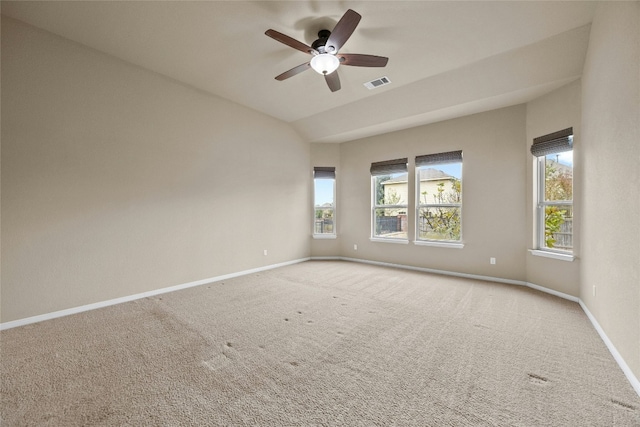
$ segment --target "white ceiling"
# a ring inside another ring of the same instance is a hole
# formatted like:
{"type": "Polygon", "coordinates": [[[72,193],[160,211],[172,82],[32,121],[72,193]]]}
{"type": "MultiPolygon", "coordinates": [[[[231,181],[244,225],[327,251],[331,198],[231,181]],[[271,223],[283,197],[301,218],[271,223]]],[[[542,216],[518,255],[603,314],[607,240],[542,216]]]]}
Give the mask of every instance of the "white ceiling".
{"type": "Polygon", "coordinates": [[[590,26],[596,3],[589,1],[466,2],[450,1],[307,1],[142,1],[2,2],[2,14],[12,17],[210,93],[233,101],[290,123],[310,142],[340,142],[525,102],[539,96],[580,77],[586,53],[590,26]],[[386,68],[339,67],[342,90],[334,93],[329,91],[323,77],[310,70],[281,82],[274,79],[276,75],[307,61],[309,56],[275,41],[263,34],[269,27],[309,44],[315,40],[318,29],[331,29],[349,7],[361,14],[363,19],[340,53],[363,53],[390,57],[386,68]],[[393,84],[372,90],[366,89],[362,83],[386,75],[393,84]]]}

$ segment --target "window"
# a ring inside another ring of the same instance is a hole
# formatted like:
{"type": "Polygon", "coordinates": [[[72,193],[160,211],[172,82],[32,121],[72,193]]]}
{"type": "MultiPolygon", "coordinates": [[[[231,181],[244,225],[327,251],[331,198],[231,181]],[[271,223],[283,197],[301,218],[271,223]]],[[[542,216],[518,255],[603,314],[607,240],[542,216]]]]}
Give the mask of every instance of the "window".
{"type": "Polygon", "coordinates": [[[372,238],[379,238],[400,241],[407,241],[407,215],[408,185],[407,158],[388,161],[372,163],[371,167],[372,185],[372,238]]]}
{"type": "Polygon", "coordinates": [[[462,233],[461,220],[462,196],[462,150],[416,157],[416,191],[417,195],[416,210],[416,241],[461,242],[462,233]]]}
{"type": "Polygon", "coordinates": [[[531,149],[532,154],[537,158],[537,197],[536,220],[537,250],[564,252],[573,252],[573,153],[572,149],[573,141],[573,134],[572,127],[561,131],[534,139],[531,149]]]}
{"type": "Polygon", "coordinates": [[[335,209],[336,205],[335,200],[336,189],[335,184],[335,167],[314,167],[314,216],[313,235],[320,238],[325,237],[331,238],[336,236],[335,209]]]}

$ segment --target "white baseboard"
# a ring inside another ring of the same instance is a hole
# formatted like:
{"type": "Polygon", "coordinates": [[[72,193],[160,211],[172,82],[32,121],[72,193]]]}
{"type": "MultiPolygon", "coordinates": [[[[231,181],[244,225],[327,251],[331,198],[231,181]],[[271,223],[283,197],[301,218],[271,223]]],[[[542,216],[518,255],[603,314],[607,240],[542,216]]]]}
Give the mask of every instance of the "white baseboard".
{"type": "Polygon", "coordinates": [[[384,266],[409,270],[481,280],[524,286],[578,303],[581,307],[631,384],[636,393],[640,396],[640,383],[597,321],[580,298],[527,282],[523,281],[434,269],[344,257],[309,257],[237,272],[141,293],[100,302],[30,317],[4,323],[0,323],[0,330],[4,330],[78,313],[166,293],[250,274],[311,260],[339,260],[384,266]]]}
{"type": "Polygon", "coordinates": [[[343,257],[338,258],[345,261],[364,263],[383,266],[404,269],[415,271],[460,277],[479,280],[484,280],[488,281],[519,285],[526,285],[527,283],[523,281],[486,276],[464,273],[455,272],[444,270],[440,270],[428,268],[403,265],[404,264],[397,264],[353,258],[343,257]]]}
{"type": "Polygon", "coordinates": [[[338,259],[346,261],[356,262],[423,272],[447,275],[459,277],[525,286],[533,289],[559,297],[579,304],[598,333],[606,346],[620,367],[636,393],[640,396],[640,383],[599,324],[581,299],[575,296],[564,293],[528,282],[516,280],[499,278],[440,270],[374,261],[344,257],[312,257],[311,260],[322,259],[338,259]]]}
{"type": "Polygon", "coordinates": [[[582,300],[579,300],[579,303],[585,313],[600,336],[618,364],[636,392],[640,397],[640,383],[622,357],[592,314],[582,300]]]}
{"type": "Polygon", "coordinates": [[[71,308],[3,323],[0,323],[0,330],[4,330],[48,320],[114,305],[157,295],[176,291],[206,284],[229,279],[272,269],[306,261],[310,259],[309,257],[260,267],[242,271],[186,283],[136,294],[71,308]]]}
{"type": "Polygon", "coordinates": [[[574,302],[578,303],[581,301],[578,297],[568,294],[564,293],[548,288],[544,287],[528,282],[524,285],[530,288],[562,298],[574,302]]]}

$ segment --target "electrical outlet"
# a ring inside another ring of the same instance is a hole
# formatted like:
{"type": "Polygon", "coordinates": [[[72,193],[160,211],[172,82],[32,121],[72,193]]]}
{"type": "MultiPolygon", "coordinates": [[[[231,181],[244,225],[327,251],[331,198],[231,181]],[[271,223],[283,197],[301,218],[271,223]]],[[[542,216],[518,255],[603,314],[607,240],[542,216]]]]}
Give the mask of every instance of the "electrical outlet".
{"type": "Polygon", "coordinates": [[[496,258],[492,257],[490,259],[490,264],[495,265],[496,263],[496,258]]]}
{"type": "Polygon", "coordinates": [[[264,249],[263,254],[264,252],[264,256],[267,256],[268,252],[267,249],[264,249]]]}
{"type": "Polygon", "coordinates": [[[354,244],[354,250],[357,250],[358,249],[357,244],[354,244]]]}

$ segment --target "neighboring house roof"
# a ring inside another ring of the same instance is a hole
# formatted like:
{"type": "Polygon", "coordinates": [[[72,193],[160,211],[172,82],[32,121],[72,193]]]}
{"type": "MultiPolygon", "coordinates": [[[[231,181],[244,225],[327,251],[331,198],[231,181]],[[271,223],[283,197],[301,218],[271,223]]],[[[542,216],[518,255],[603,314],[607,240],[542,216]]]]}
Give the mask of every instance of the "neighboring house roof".
{"type": "Polygon", "coordinates": [[[420,181],[440,180],[447,179],[456,178],[440,170],[431,168],[424,168],[420,170],[420,181]]]}
{"type": "MultiPolygon", "coordinates": [[[[429,181],[451,179],[456,178],[440,170],[431,168],[421,168],[420,171],[420,181],[429,181]]],[[[386,181],[381,184],[383,185],[390,184],[407,182],[407,173],[403,173],[397,177],[386,181]]]]}
{"type": "Polygon", "coordinates": [[[564,173],[565,173],[572,176],[573,171],[572,167],[556,161],[551,159],[547,159],[547,163],[554,167],[557,171],[564,173]]]}

